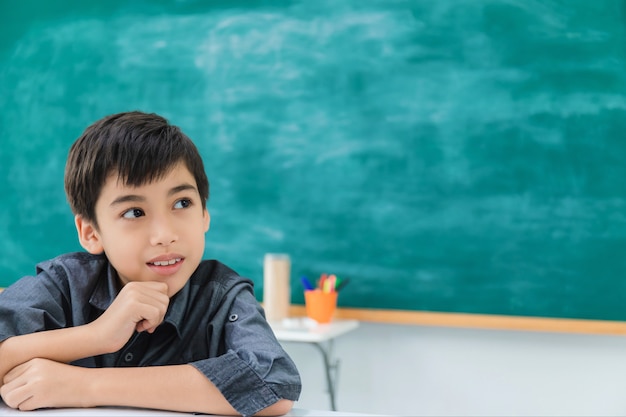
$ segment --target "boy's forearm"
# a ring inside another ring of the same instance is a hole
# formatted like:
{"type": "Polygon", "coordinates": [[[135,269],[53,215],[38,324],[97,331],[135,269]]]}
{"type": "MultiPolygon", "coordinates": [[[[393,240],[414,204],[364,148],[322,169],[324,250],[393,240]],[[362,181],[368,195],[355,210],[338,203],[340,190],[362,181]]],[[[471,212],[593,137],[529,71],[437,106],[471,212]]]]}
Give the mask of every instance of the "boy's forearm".
{"type": "Polygon", "coordinates": [[[61,329],[45,331],[11,337],[0,343],[0,381],[2,381],[7,372],[19,365],[35,358],[45,358],[59,362],[68,363],[86,357],[107,353],[107,347],[99,339],[96,329],[90,324],[86,325],[61,329]]]}
{"type": "MultiPolygon", "coordinates": [[[[214,384],[195,368],[190,365],[174,365],[133,368],[110,368],[88,369],[95,376],[88,378],[90,382],[87,391],[90,398],[87,402],[90,406],[124,406],[163,409],[184,412],[199,412],[208,414],[229,415],[239,415],[214,384]]],[[[293,401],[281,400],[279,402],[261,411],[257,415],[275,416],[285,414],[291,409],[293,401]]]]}
{"type": "MultiPolygon", "coordinates": [[[[180,365],[141,367],[103,368],[84,368],[60,363],[45,359],[36,359],[18,367],[8,375],[4,385],[0,387],[3,399],[11,407],[26,410],[54,407],[76,407],[121,406],[171,410],[175,411],[225,415],[239,415],[212,382],[191,365],[180,365]]],[[[273,416],[285,414],[291,409],[294,402],[287,400],[280,401],[260,411],[258,415],[273,416]]]]}
{"type": "Polygon", "coordinates": [[[87,403],[91,406],[125,406],[164,409],[185,412],[201,412],[210,414],[235,415],[238,414],[213,383],[191,365],[173,365],[163,366],[120,368],[108,368],[88,369],[91,374],[87,390],[87,403]]]}

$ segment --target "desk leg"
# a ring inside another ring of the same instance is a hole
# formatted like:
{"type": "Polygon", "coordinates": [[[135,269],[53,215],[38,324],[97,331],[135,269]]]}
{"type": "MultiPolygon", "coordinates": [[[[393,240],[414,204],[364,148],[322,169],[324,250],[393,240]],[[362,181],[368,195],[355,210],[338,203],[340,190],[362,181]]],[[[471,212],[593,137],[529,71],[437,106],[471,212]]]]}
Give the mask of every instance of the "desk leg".
{"type": "Polygon", "coordinates": [[[326,376],[328,392],[330,397],[331,409],[336,412],[335,393],[336,395],[336,384],[338,375],[339,359],[332,360],[332,355],[333,339],[327,341],[328,345],[326,349],[321,343],[313,343],[318,349],[322,355],[323,359],[326,376]]]}

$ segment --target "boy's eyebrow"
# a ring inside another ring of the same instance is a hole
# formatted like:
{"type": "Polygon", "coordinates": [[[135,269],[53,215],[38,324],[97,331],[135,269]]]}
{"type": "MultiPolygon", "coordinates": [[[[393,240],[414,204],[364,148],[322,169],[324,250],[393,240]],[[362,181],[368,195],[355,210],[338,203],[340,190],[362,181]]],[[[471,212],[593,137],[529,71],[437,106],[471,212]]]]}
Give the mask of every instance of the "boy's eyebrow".
{"type": "Polygon", "coordinates": [[[110,205],[111,207],[120,204],[128,202],[143,202],[146,200],[145,197],[139,195],[135,195],[129,194],[130,195],[125,195],[117,197],[116,199],[112,201],[110,205]]]}
{"type": "Polygon", "coordinates": [[[180,192],[185,191],[191,190],[193,191],[197,191],[197,188],[191,184],[187,183],[186,183],[179,185],[169,190],[168,195],[169,196],[171,196],[180,192]]]}
{"type": "MultiPolygon", "coordinates": [[[[110,206],[114,206],[120,204],[130,202],[145,202],[146,198],[140,195],[129,194],[120,196],[111,202],[110,206]]],[[[172,188],[168,191],[167,195],[170,196],[174,195],[180,192],[191,190],[193,191],[197,191],[196,187],[188,183],[185,183],[172,188]]]]}

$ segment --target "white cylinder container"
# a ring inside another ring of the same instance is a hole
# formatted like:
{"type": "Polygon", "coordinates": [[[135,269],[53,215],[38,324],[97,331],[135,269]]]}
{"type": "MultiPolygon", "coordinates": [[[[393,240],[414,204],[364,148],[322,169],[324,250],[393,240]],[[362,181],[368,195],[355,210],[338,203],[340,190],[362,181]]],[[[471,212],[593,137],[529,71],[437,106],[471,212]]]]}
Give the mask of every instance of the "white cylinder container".
{"type": "Polygon", "coordinates": [[[286,254],[279,254],[267,253],[264,258],[264,278],[263,305],[267,320],[273,321],[282,320],[289,316],[290,298],[290,269],[291,265],[289,256],[286,254]]]}

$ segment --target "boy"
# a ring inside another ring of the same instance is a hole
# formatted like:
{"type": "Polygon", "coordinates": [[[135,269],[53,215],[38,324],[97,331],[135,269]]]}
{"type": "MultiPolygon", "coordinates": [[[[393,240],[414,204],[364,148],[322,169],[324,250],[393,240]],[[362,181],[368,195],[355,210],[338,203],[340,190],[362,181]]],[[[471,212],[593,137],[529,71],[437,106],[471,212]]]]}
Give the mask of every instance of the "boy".
{"type": "Polygon", "coordinates": [[[210,220],[206,204],[210,190],[201,157],[189,138],[158,115],[132,112],[110,115],[88,127],[70,149],[65,172],[65,190],[73,213],[80,243],[87,252],[67,254],[38,265],[35,277],[24,277],[0,294],[0,394],[7,405],[23,410],[56,407],[128,406],[214,414],[271,415],[287,414],[300,394],[301,384],[297,368],[275,338],[253,294],[252,283],[217,261],[201,261],[210,220]]]}

